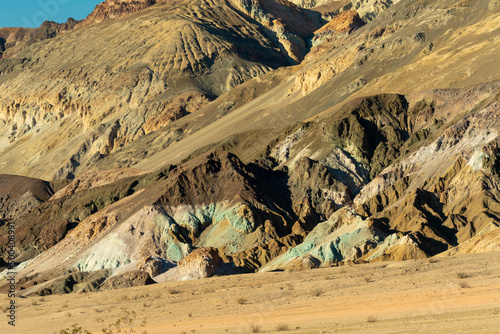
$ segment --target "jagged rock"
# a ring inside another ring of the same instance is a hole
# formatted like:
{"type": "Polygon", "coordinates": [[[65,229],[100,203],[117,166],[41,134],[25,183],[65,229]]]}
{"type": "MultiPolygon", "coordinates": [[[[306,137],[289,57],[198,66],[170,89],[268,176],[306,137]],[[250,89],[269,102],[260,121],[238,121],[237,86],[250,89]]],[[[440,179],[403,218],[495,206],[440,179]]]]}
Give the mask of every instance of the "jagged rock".
{"type": "Polygon", "coordinates": [[[358,29],[362,27],[365,23],[361,19],[356,11],[351,11],[347,10],[349,11],[344,11],[335,16],[335,17],[322,27],[314,32],[313,43],[320,43],[322,39],[331,38],[340,35],[345,34],[349,34],[358,29]]]}
{"type": "Polygon", "coordinates": [[[419,240],[410,234],[403,236],[396,234],[391,234],[385,239],[383,243],[363,256],[362,259],[370,262],[379,261],[400,261],[424,258],[428,258],[428,254],[422,249],[419,240]]]}
{"type": "Polygon", "coordinates": [[[242,11],[260,23],[267,31],[271,39],[276,41],[281,51],[287,58],[291,64],[296,64],[302,61],[306,53],[306,40],[320,25],[319,16],[314,17],[314,13],[303,11],[292,3],[286,0],[232,0],[238,7],[242,11]]]}
{"type": "Polygon", "coordinates": [[[153,5],[160,2],[164,2],[167,0],[105,0],[105,1],[97,5],[91,14],[88,15],[87,18],[80,23],[79,26],[84,26],[105,21],[111,19],[115,19],[130,15],[153,5]]]}
{"type": "Polygon", "coordinates": [[[380,243],[384,241],[386,234],[371,224],[373,223],[368,224],[349,207],[344,207],[331,215],[328,220],[319,224],[304,238],[303,242],[296,246],[291,248],[284,254],[275,258],[263,266],[260,270],[265,271],[288,268],[291,267],[298,268],[304,256],[312,257],[324,265],[329,265],[337,262],[349,260],[351,261],[360,259],[371,250],[377,247],[380,243]]]}
{"type": "Polygon", "coordinates": [[[496,251],[500,250],[500,229],[497,223],[491,223],[490,224],[473,237],[457,246],[437,255],[437,257],[452,256],[460,254],[470,254],[486,252],[496,251]]]}
{"type": "Polygon", "coordinates": [[[154,257],[149,256],[149,257],[144,258],[139,265],[139,270],[142,271],[149,273],[151,277],[154,277],[159,275],[165,271],[164,269],[165,265],[164,261],[160,258],[154,257]]]}
{"type": "Polygon", "coordinates": [[[298,217],[304,219],[304,222],[311,221],[313,227],[318,221],[323,220],[330,216],[336,210],[351,203],[351,198],[350,193],[347,187],[332,176],[326,167],[308,158],[300,158],[290,172],[289,185],[292,194],[292,203],[294,211],[298,217]]]}
{"type": "Polygon", "coordinates": [[[498,104],[494,102],[450,127],[434,141],[424,146],[399,163],[386,170],[379,180],[375,179],[373,188],[369,184],[363,191],[372,196],[361,196],[355,200],[359,206],[357,211],[364,215],[369,215],[404,233],[413,233],[422,249],[428,254],[435,255],[469,239],[487,227],[493,217],[497,217],[499,211],[500,189],[498,178],[495,174],[496,146],[497,133],[485,129],[498,121],[498,104]],[[392,203],[398,203],[397,208],[392,203]],[[379,189],[378,194],[374,189],[379,189]]]}
{"type": "Polygon", "coordinates": [[[250,248],[244,251],[227,256],[227,262],[233,262],[238,267],[253,271],[258,269],[273,259],[285,253],[289,248],[294,247],[301,243],[303,240],[303,235],[308,233],[301,233],[297,232],[292,229],[292,234],[281,238],[277,238],[275,230],[269,234],[275,237],[266,243],[255,247],[250,248]]]}
{"type": "Polygon", "coordinates": [[[23,216],[25,214],[31,211],[50,198],[53,193],[50,183],[42,180],[14,175],[6,175],[0,174],[0,219],[11,219],[23,216]]]}
{"type": "Polygon", "coordinates": [[[381,0],[347,0],[343,1],[331,0],[290,0],[294,3],[304,8],[310,8],[322,12],[325,17],[330,17],[351,9],[358,11],[365,22],[371,21],[372,20],[386,9],[398,3],[400,0],[391,1],[381,0]]]}
{"type": "MultiPolygon", "coordinates": [[[[98,181],[89,175],[81,178],[82,184],[78,181],[71,183],[54,197],[49,200],[39,204],[36,210],[32,210],[25,215],[16,217],[17,254],[20,261],[26,260],[35,256],[59,242],[73,228],[92,214],[113,203],[136,192],[165,175],[163,171],[148,174],[140,173],[136,176],[120,177],[131,175],[120,171],[97,173],[105,177],[98,181]],[[101,185],[94,189],[93,185],[101,185]],[[110,185],[109,180],[115,180],[110,185]]],[[[103,215],[90,219],[88,228],[81,235],[84,241],[92,240],[104,230],[116,222],[116,216],[111,215],[107,216],[103,215]]],[[[29,185],[29,181],[23,181],[23,185],[29,185]]],[[[51,196],[46,194],[43,198],[47,199],[51,196]]],[[[17,187],[20,191],[24,187],[17,187]]],[[[40,181],[42,185],[46,183],[40,181]]],[[[8,235],[4,234],[2,238],[8,235]]]]}
{"type": "Polygon", "coordinates": [[[44,288],[40,290],[40,291],[36,294],[40,296],[44,296],[51,295],[52,294],[52,290],[47,288],[44,288]]]}
{"type": "Polygon", "coordinates": [[[98,291],[103,283],[110,275],[111,271],[107,269],[103,269],[89,273],[89,274],[82,282],[75,284],[73,288],[73,292],[78,292],[76,293],[85,292],[89,292],[98,291]]]}

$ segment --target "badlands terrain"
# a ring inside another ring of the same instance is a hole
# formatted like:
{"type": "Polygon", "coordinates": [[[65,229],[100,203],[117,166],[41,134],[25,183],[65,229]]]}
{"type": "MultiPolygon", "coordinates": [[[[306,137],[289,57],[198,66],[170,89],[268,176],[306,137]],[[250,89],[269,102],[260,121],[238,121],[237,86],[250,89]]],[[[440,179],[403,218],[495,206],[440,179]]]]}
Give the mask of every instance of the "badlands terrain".
{"type": "Polygon", "coordinates": [[[316,1],[256,0],[106,0],[83,20],[68,19],[66,23],[45,22],[38,28],[0,28],[0,255],[0,291],[8,291],[7,267],[15,266],[20,333],[52,333],[76,323],[92,331],[119,318],[120,306],[146,320],[150,333],[278,331],[280,325],[295,333],[348,332],[493,332],[499,327],[500,175],[500,2],[496,0],[320,0],[316,1]],[[9,258],[9,229],[15,231],[14,259],[9,258]]]}
{"type": "MultiPolygon", "coordinates": [[[[154,285],[102,292],[44,296],[20,299],[20,318],[14,332],[3,323],[0,327],[4,333],[56,333],[75,324],[94,333],[101,333],[101,329],[124,315],[123,308],[135,314],[134,328],[138,334],[145,330],[149,333],[252,333],[258,327],[260,333],[455,333],[499,333],[500,301],[500,252],[478,254],[398,262],[386,262],[303,271],[273,272],[209,278],[191,281],[161,283],[154,285]],[[145,326],[140,325],[146,319],[145,326]]],[[[0,303],[8,300],[3,295],[0,303]]]]}

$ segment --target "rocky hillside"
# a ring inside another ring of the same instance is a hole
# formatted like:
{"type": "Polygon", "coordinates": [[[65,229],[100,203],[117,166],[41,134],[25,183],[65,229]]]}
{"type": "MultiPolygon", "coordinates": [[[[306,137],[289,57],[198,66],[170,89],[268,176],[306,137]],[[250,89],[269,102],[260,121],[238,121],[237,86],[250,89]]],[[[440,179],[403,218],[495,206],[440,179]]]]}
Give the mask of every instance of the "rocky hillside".
{"type": "MultiPolygon", "coordinates": [[[[287,2],[275,0],[179,1],[105,1],[83,22],[51,39],[12,47],[0,61],[0,84],[6,93],[0,97],[0,221],[0,245],[6,245],[7,223],[15,223],[20,281],[25,295],[85,291],[264,270],[296,270],[349,263],[412,259],[496,250],[500,249],[500,169],[499,165],[500,69],[498,65],[500,9],[499,1],[403,0],[398,2],[362,1],[287,2]]],[[[1,246],[2,265],[6,265],[6,246],[1,246]]]]}
{"type": "MultiPolygon", "coordinates": [[[[9,92],[0,99],[1,141],[7,144],[2,154],[6,163],[3,172],[27,174],[48,179],[72,178],[78,173],[91,169],[106,156],[189,114],[194,114],[202,107],[237,85],[268,72],[273,69],[297,61],[305,54],[306,46],[301,36],[311,34],[320,24],[299,9],[280,4],[261,9],[263,23],[259,23],[251,14],[240,11],[241,2],[175,1],[157,5],[154,10],[145,10],[119,20],[114,19],[78,28],[74,32],[25,48],[9,49],[10,55],[0,66],[0,83],[3,91],[9,92]],[[281,11],[296,14],[304,24],[289,25],[281,24],[279,29],[267,21],[281,11]],[[41,79],[28,85],[19,84],[34,74],[41,79]],[[33,155],[29,162],[24,159],[28,153],[33,155]],[[21,142],[28,140],[27,145],[21,149],[21,142]]],[[[170,132],[168,142],[174,142],[185,132],[182,126],[170,132]]],[[[225,112],[233,107],[228,104],[225,112]]],[[[99,6],[94,13],[103,10],[99,6]]]]}

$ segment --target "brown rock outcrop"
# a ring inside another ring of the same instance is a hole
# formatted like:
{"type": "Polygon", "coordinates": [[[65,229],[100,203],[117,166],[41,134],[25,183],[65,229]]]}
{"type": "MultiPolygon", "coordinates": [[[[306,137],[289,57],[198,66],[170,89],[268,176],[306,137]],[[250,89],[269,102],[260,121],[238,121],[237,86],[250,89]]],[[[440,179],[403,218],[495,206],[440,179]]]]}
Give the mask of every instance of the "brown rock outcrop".
{"type": "Polygon", "coordinates": [[[115,276],[110,277],[101,285],[100,290],[110,290],[129,287],[138,286],[148,285],[156,283],[151,277],[148,273],[141,271],[132,271],[121,275],[115,276]]]}
{"type": "Polygon", "coordinates": [[[286,0],[231,0],[238,8],[261,24],[270,38],[277,44],[283,54],[288,60],[290,64],[296,64],[301,62],[304,58],[307,52],[306,45],[306,41],[313,32],[320,27],[319,15],[309,11],[302,10],[293,3],[286,0]]]}
{"type": "Polygon", "coordinates": [[[42,203],[46,201],[52,196],[53,192],[50,183],[42,180],[14,175],[10,175],[0,174],[0,220],[9,220],[20,217],[39,206],[42,203]]]}
{"type": "Polygon", "coordinates": [[[105,21],[111,19],[115,19],[130,15],[139,11],[147,8],[159,2],[164,2],[168,1],[172,2],[172,0],[105,0],[105,1],[97,5],[91,14],[88,15],[87,18],[80,23],[79,26],[84,26],[105,21]]]}
{"type": "Polygon", "coordinates": [[[124,168],[126,169],[122,169],[105,171],[90,173],[86,173],[78,176],[65,187],[54,194],[51,198],[51,200],[55,200],[64,197],[73,195],[79,192],[105,186],[106,185],[114,183],[121,179],[129,178],[141,175],[147,173],[144,171],[124,168]]]}
{"type": "Polygon", "coordinates": [[[333,18],[326,24],[314,33],[315,39],[320,38],[324,38],[329,35],[342,34],[349,34],[355,30],[360,28],[366,24],[361,20],[361,19],[356,11],[352,10],[348,10],[340,13],[333,18]]]}
{"type": "Polygon", "coordinates": [[[303,228],[310,229],[315,226],[318,222],[326,220],[333,212],[342,207],[351,203],[351,195],[349,190],[346,185],[335,179],[325,166],[308,158],[305,157],[298,160],[290,172],[289,185],[292,195],[292,203],[293,209],[303,226],[303,228]]]}
{"type": "Polygon", "coordinates": [[[203,278],[210,277],[214,275],[221,264],[221,259],[216,248],[210,247],[203,247],[205,248],[200,248],[193,251],[186,257],[182,260],[178,262],[178,268],[180,272],[184,275],[189,275],[193,277],[199,278],[203,278]]]}

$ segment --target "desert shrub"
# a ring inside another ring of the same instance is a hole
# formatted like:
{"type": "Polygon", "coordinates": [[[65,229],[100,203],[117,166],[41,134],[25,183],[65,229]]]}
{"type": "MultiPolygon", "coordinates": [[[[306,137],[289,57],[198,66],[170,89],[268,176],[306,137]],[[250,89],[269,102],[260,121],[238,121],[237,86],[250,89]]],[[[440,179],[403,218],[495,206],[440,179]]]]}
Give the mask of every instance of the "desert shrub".
{"type": "Polygon", "coordinates": [[[250,327],[251,332],[254,333],[260,333],[261,331],[261,330],[260,326],[256,324],[252,324],[250,327]]]}
{"type": "MultiPolygon", "coordinates": [[[[127,334],[138,333],[134,330],[134,326],[136,326],[136,311],[129,311],[123,308],[122,309],[122,316],[112,323],[105,326],[100,331],[105,334],[118,334],[120,333],[127,334]]],[[[89,334],[93,333],[83,328],[75,323],[69,328],[64,329],[60,330],[59,334],[89,334]]],[[[145,328],[147,321],[145,317],[139,326],[144,329],[141,334],[147,334],[145,328]]],[[[101,323],[104,323],[104,319],[101,318],[96,320],[101,323]]],[[[71,318],[71,313],[68,312],[67,316],[71,318]]]]}
{"type": "Polygon", "coordinates": [[[237,299],[237,303],[241,305],[245,304],[249,301],[245,298],[243,297],[241,297],[237,299]]]}
{"type": "Polygon", "coordinates": [[[287,331],[289,330],[289,326],[286,324],[280,324],[276,327],[276,331],[287,331]]]}
{"type": "MultiPolygon", "coordinates": [[[[122,316],[115,321],[115,322],[108,325],[102,328],[102,333],[107,334],[122,333],[122,329],[124,333],[136,333],[134,329],[133,329],[136,322],[136,312],[127,310],[122,307],[122,316]]],[[[147,321],[145,317],[139,326],[145,328],[147,321]]],[[[104,323],[104,319],[98,319],[99,322],[104,323]]],[[[141,333],[145,334],[147,333],[145,330],[141,333]]]]}
{"type": "Polygon", "coordinates": [[[91,334],[91,332],[82,328],[82,327],[75,323],[69,328],[64,329],[59,332],[61,334],[91,334]]]}
{"type": "Polygon", "coordinates": [[[169,294],[179,294],[180,292],[180,290],[176,288],[169,288],[168,290],[169,294]]]}
{"type": "Polygon", "coordinates": [[[320,288],[316,289],[312,291],[311,292],[312,295],[316,297],[317,297],[321,296],[324,292],[324,290],[322,289],[318,289],[320,288]]]}

